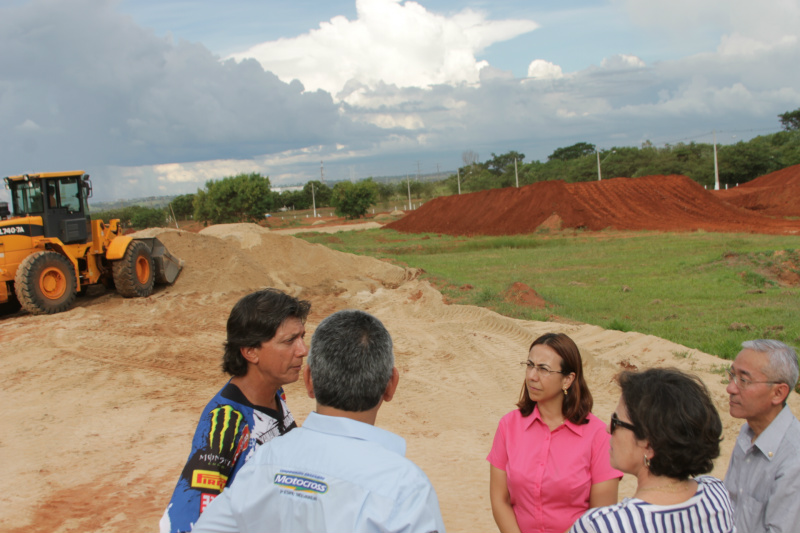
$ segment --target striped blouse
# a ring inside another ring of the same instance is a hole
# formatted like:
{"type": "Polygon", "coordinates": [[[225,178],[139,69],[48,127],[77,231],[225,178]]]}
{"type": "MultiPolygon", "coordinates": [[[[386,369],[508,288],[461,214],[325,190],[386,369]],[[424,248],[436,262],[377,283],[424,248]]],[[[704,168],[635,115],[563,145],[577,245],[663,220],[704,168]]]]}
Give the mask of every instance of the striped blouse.
{"type": "Polygon", "coordinates": [[[636,498],[625,498],[619,504],[589,510],[570,528],[569,533],[727,533],[734,532],[733,509],[728,492],[722,481],[710,476],[701,476],[694,479],[698,484],[698,489],[694,496],[682,503],[670,505],[655,505],[636,498]]]}

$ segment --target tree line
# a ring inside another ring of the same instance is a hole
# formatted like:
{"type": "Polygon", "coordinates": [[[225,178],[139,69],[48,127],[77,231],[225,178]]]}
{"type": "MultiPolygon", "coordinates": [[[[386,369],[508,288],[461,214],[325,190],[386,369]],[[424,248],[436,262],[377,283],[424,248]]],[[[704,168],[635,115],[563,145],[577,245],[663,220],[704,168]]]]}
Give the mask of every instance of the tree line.
{"type": "MultiPolygon", "coordinates": [[[[196,193],[175,197],[166,210],[136,206],[97,213],[93,218],[119,218],[126,225],[138,228],[164,226],[173,216],[179,220],[192,219],[206,223],[259,222],[268,213],[282,208],[304,210],[316,207],[334,207],[337,215],[352,218],[364,216],[372,205],[395,201],[403,205],[408,197],[427,199],[440,195],[526,185],[541,181],[562,180],[569,182],[598,180],[598,160],[603,178],[682,174],[707,187],[714,187],[714,145],[694,142],[656,147],[647,141],[639,147],[613,147],[599,152],[594,144],[581,142],[554,150],[545,162],[535,161],[525,162],[525,154],[512,150],[480,162],[478,154],[470,150],[462,154],[463,165],[452,175],[440,181],[409,180],[392,183],[367,179],[358,182],[342,181],[330,186],[317,180],[308,182],[301,190],[276,192],[272,190],[269,178],[256,173],[242,174],[209,181],[196,193]]],[[[735,186],[771,172],[800,163],[800,108],[778,115],[783,131],[730,145],[717,146],[718,171],[721,186],[735,186]]]]}
{"type": "MultiPolygon", "coordinates": [[[[450,193],[475,191],[515,186],[518,178],[520,186],[542,181],[561,180],[569,182],[592,181],[598,179],[598,158],[603,179],[617,177],[633,178],[652,175],[685,175],[709,189],[715,185],[714,144],[692,142],[656,147],[648,140],[639,147],[615,147],[598,151],[594,144],[581,142],[555,150],[545,162],[535,161],[524,163],[525,155],[514,150],[502,155],[491,154],[491,158],[481,163],[474,152],[466,151],[462,156],[463,167],[447,178],[447,187],[450,193]]],[[[733,186],[750,181],[760,176],[800,163],[800,107],[796,110],[779,115],[783,131],[730,145],[717,145],[718,174],[721,186],[733,186]]]]}

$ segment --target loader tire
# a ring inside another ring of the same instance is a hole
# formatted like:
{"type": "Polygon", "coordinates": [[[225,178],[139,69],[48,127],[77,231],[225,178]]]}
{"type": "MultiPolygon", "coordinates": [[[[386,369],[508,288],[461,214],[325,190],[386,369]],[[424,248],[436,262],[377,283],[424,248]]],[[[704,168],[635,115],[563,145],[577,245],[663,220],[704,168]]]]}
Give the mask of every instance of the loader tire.
{"type": "Polygon", "coordinates": [[[62,312],[70,308],[76,298],[76,276],[72,263],[64,256],[58,253],[50,251],[41,251],[28,256],[19,266],[15,278],[15,291],[17,298],[23,309],[34,315],[55,313],[62,312]]]}
{"type": "Polygon", "coordinates": [[[152,294],[155,280],[155,273],[154,262],[148,247],[144,242],[135,240],[130,243],[123,258],[112,263],[114,285],[117,291],[125,298],[138,297],[146,297],[152,294]]]}

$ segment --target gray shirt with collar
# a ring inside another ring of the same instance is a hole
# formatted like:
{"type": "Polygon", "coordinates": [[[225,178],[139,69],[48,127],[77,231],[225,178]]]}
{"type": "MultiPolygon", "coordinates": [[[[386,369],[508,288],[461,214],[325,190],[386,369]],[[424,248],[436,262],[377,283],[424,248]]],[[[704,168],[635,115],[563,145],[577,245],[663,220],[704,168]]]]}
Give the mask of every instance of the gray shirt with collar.
{"type": "Polygon", "coordinates": [[[747,423],[743,425],[736,441],[724,482],[734,506],[734,518],[737,531],[747,533],[770,532],[800,532],[800,423],[788,407],[784,406],[780,413],[753,443],[754,433],[747,423]]]}

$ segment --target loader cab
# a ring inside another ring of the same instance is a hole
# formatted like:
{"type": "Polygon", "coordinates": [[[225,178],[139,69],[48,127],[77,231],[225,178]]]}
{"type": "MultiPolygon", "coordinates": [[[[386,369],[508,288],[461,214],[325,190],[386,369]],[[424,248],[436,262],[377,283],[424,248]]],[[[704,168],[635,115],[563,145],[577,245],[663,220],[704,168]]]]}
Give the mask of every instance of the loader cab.
{"type": "Polygon", "coordinates": [[[81,172],[70,173],[47,173],[17,176],[6,178],[6,184],[10,190],[13,209],[15,216],[42,216],[44,237],[58,238],[65,244],[86,243],[91,233],[91,220],[88,208],[87,198],[91,196],[91,183],[88,175],[81,172]]]}

